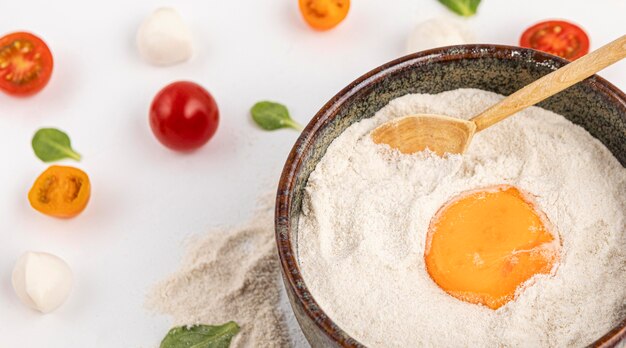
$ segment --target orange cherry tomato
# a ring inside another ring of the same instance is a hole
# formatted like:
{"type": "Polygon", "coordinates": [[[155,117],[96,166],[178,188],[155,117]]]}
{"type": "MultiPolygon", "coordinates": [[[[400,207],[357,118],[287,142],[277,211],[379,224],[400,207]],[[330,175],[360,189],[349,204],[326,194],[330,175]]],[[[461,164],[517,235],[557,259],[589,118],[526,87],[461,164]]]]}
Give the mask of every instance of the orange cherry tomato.
{"type": "Polygon", "coordinates": [[[589,39],[586,33],[578,26],[565,21],[554,20],[550,20],[535,24],[526,30],[521,37],[520,42],[520,46],[534,49],[546,52],[570,60],[574,60],[581,57],[589,52],[589,39]]]}
{"type": "Polygon", "coordinates": [[[91,188],[89,179],[86,173],[79,169],[67,166],[60,166],[52,165],[38,177],[32,187],[28,195],[31,206],[38,211],[47,215],[62,218],[70,218],[76,216],[84,210],[89,200],[91,188]]]}
{"type": "Polygon", "coordinates": [[[334,27],[344,20],[350,8],[350,0],[299,0],[299,8],[306,22],[313,28],[319,30],[327,30],[334,27]]]}
{"type": "Polygon", "coordinates": [[[34,94],[38,92],[45,87],[51,76],[53,68],[53,60],[51,52],[45,42],[33,34],[22,32],[12,33],[0,38],[0,89],[9,94],[17,96],[26,96],[34,94]]]}

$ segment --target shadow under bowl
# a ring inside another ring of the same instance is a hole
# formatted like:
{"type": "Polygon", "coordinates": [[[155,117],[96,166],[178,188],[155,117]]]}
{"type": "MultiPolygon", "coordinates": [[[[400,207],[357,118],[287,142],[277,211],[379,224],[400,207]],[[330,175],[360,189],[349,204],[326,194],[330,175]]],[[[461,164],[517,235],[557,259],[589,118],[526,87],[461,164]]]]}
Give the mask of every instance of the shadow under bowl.
{"type": "MultiPolygon", "coordinates": [[[[276,203],[275,230],[282,275],[290,302],[300,326],[312,347],[364,347],[357,340],[351,337],[334,323],[317,304],[300,272],[297,256],[298,221],[305,187],[310,174],[323,156],[331,142],[352,124],[362,119],[371,117],[393,99],[411,93],[426,93],[433,94],[461,88],[475,88],[508,95],[548,73],[566,65],[567,61],[545,53],[523,48],[494,45],[462,45],[435,49],[406,56],[390,62],[373,70],[354,81],[335,96],[316,114],[302,133],[293,148],[285,164],[279,184],[276,203]]],[[[607,147],[622,165],[626,167],[626,95],[607,81],[595,75],[580,83],[542,102],[538,106],[557,113],[584,128],[607,147]]],[[[626,317],[615,328],[592,343],[592,347],[613,347],[626,338],[626,317]]]]}

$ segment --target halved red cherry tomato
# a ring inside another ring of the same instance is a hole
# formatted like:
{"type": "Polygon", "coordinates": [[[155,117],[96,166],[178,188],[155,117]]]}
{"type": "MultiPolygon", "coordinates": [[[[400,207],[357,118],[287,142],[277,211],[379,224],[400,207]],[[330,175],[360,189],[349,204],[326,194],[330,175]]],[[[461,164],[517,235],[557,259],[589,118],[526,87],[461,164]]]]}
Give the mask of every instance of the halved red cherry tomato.
{"type": "Polygon", "coordinates": [[[53,60],[52,55],[46,43],[36,36],[32,34],[24,32],[15,32],[0,38],[0,89],[9,94],[17,96],[26,96],[34,94],[38,92],[45,87],[51,76],[53,68],[53,60]]]}
{"type": "Polygon", "coordinates": [[[299,0],[299,8],[306,22],[313,28],[319,30],[327,30],[332,28],[339,24],[346,16],[350,7],[350,0],[299,0]]]}
{"type": "Polygon", "coordinates": [[[574,60],[581,57],[589,52],[589,39],[586,33],[578,26],[565,21],[555,20],[550,20],[535,24],[524,32],[520,40],[520,46],[540,50],[570,60],[574,60]]]}

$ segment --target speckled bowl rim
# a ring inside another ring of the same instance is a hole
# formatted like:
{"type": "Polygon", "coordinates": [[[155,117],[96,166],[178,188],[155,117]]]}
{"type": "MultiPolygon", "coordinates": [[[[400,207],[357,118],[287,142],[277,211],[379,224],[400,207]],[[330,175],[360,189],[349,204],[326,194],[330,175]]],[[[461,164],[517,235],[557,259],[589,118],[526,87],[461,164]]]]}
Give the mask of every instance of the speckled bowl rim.
{"type": "MultiPolygon", "coordinates": [[[[302,307],[305,313],[326,336],[341,347],[364,347],[361,343],[339,328],[317,303],[308,289],[299,269],[295,251],[292,247],[290,213],[296,176],[311,144],[315,142],[317,132],[333,119],[344,102],[363,89],[399,70],[414,65],[469,59],[492,58],[515,60],[520,60],[528,54],[536,64],[556,69],[566,64],[567,60],[538,51],[511,46],[499,45],[484,45],[480,44],[443,47],[416,53],[399,58],[377,67],[355,80],[329,100],[311,120],[301,134],[292,149],[284,166],[278,189],[275,211],[275,234],[280,262],[287,285],[295,295],[295,299],[302,307]]],[[[594,75],[594,77],[581,82],[609,97],[612,103],[621,107],[626,112],[626,94],[600,76],[594,75]]],[[[616,327],[594,342],[589,347],[613,348],[626,337],[626,317],[616,327]]]]}

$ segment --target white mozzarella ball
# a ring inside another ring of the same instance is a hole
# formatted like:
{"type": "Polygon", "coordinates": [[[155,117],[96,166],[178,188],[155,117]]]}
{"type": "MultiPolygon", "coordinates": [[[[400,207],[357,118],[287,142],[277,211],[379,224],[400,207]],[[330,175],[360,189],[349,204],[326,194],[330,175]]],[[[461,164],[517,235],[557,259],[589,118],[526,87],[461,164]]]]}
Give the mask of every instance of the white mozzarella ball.
{"type": "Polygon", "coordinates": [[[66,262],[54,255],[42,252],[25,252],[17,261],[14,267],[12,275],[12,284],[15,291],[20,300],[28,306],[43,313],[48,313],[60,307],[67,300],[72,288],[72,273],[66,262]]]}
{"type": "Polygon", "coordinates": [[[427,20],[416,25],[407,40],[407,54],[434,48],[453,45],[475,43],[475,38],[473,33],[466,23],[458,20],[442,17],[427,20]]]}
{"type": "Polygon", "coordinates": [[[137,43],[138,49],[142,57],[151,64],[164,66],[177,64],[187,60],[193,55],[193,44],[191,31],[177,11],[171,8],[159,8],[152,13],[149,17],[144,20],[137,33],[137,43]]]}

